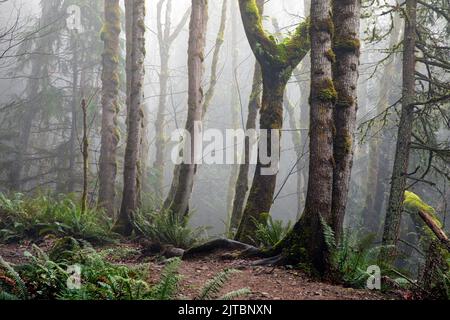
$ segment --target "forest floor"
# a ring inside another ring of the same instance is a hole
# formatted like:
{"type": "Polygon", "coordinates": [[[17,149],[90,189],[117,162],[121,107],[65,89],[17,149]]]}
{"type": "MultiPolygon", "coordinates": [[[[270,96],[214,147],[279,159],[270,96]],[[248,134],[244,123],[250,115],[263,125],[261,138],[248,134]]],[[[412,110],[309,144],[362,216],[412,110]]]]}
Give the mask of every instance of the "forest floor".
{"type": "MultiPolygon", "coordinates": [[[[182,262],[179,272],[182,277],[180,284],[179,298],[191,299],[197,296],[207,281],[225,269],[232,268],[240,271],[232,276],[222,290],[222,294],[235,290],[245,288],[250,289],[251,293],[242,299],[249,300],[372,300],[401,299],[399,294],[386,295],[379,292],[367,290],[361,290],[320,282],[311,278],[301,271],[282,267],[258,267],[252,266],[249,260],[229,259],[229,255],[219,251],[214,254],[195,258],[182,262]]],[[[97,248],[97,250],[111,249],[119,254],[110,256],[111,262],[132,266],[136,265],[147,264],[149,269],[149,283],[153,284],[158,282],[161,272],[164,267],[164,262],[161,257],[151,256],[143,256],[140,252],[139,244],[127,243],[112,246],[97,248]],[[131,252],[131,254],[123,255],[118,252],[131,252]]],[[[31,249],[31,244],[25,243],[23,244],[0,244],[0,255],[8,262],[18,264],[25,262],[24,252],[31,249]]],[[[51,246],[51,241],[47,241],[38,245],[45,251],[51,246]]]]}

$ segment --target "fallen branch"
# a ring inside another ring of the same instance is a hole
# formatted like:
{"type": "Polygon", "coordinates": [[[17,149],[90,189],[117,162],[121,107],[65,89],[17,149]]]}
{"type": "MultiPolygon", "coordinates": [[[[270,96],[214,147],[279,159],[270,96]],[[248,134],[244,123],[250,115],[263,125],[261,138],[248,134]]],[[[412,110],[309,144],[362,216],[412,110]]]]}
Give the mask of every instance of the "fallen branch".
{"type": "Polygon", "coordinates": [[[226,239],[220,238],[222,239],[216,239],[206,243],[189,249],[185,251],[183,255],[183,259],[188,259],[196,255],[207,254],[217,250],[225,250],[232,251],[236,250],[241,251],[241,256],[249,257],[251,256],[260,257],[264,255],[261,250],[253,246],[240,242],[232,240],[226,239]]]}
{"type": "Polygon", "coordinates": [[[419,216],[423,219],[426,224],[432,231],[450,253],[450,242],[448,237],[442,229],[433,219],[430,214],[422,210],[418,210],[419,216]]]}

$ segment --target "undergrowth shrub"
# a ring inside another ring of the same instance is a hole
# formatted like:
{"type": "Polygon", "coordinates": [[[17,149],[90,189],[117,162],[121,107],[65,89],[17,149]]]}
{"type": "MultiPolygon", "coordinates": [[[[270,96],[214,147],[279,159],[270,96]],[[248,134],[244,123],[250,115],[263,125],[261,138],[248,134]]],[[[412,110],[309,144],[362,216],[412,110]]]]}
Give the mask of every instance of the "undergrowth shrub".
{"type": "Polygon", "coordinates": [[[157,212],[139,212],[137,213],[134,221],[136,230],[143,236],[154,242],[166,245],[172,245],[178,248],[186,249],[205,241],[207,228],[201,227],[193,228],[189,226],[189,216],[185,217],[182,221],[169,211],[165,211],[157,212]]]}
{"type": "Polygon", "coordinates": [[[292,227],[291,221],[285,225],[282,220],[274,220],[270,215],[266,214],[264,218],[264,222],[254,221],[256,226],[255,241],[259,245],[265,247],[272,247],[284,238],[288,234],[292,227]]]}
{"type": "Polygon", "coordinates": [[[58,237],[70,236],[83,239],[95,243],[99,243],[112,242],[115,237],[110,231],[112,223],[103,213],[96,210],[88,210],[83,213],[79,204],[69,197],[65,196],[53,198],[43,195],[32,198],[28,198],[21,194],[15,194],[12,198],[8,198],[4,195],[0,193],[0,241],[5,242],[14,242],[26,239],[38,239],[50,234],[54,235],[58,237]]]}
{"type": "Polygon", "coordinates": [[[330,252],[330,261],[337,280],[341,281],[347,285],[358,288],[363,288],[367,285],[367,280],[371,274],[367,271],[369,266],[377,265],[377,258],[382,246],[373,246],[376,234],[370,234],[361,237],[358,233],[346,231],[343,235],[341,241],[337,243],[334,232],[326,222],[322,221],[324,232],[325,241],[330,252]]]}
{"type": "MultiPolygon", "coordinates": [[[[28,262],[18,266],[12,266],[0,257],[0,300],[54,299],[65,300],[169,300],[179,298],[179,283],[182,277],[179,272],[181,259],[175,258],[167,261],[158,283],[151,285],[147,282],[149,270],[148,264],[132,266],[112,263],[106,260],[104,254],[99,253],[75,239],[65,239],[62,243],[72,243],[74,249],[61,255],[60,246],[55,245],[47,254],[34,244],[31,252],[24,253],[28,258],[28,262]],[[72,275],[70,271],[71,266],[78,266],[80,271],[80,288],[68,288],[68,281],[72,275]],[[55,255],[56,250],[60,259],[54,261],[51,257],[55,255]]],[[[206,283],[200,293],[195,299],[201,300],[220,299],[234,299],[246,295],[250,292],[247,288],[230,292],[219,297],[219,293],[231,276],[238,271],[230,269],[222,272],[206,283]]]]}

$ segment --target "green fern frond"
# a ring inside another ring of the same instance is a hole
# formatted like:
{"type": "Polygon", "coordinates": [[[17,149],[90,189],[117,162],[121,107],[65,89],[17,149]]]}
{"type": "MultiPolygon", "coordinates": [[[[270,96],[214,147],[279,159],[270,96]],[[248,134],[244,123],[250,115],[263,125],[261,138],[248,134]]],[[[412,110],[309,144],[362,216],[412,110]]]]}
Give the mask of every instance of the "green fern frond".
{"type": "Polygon", "coordinates": [[[24,282],[20,276],[9,263],[7,263],[0,255],[0,267],[3,267],[7,273],[14,281],[15,282],[18,293],[18,297],[23,300],[27,300],[29,296],[28,295],[28,290],[25,283],[24,282]]]}
{"type": "Polygon", "coordinates": [[[177,290],[180,277],[179,273],[178,273],[181,262],[181,259],[177,258],[174,258],[169,260],[162,272],[161,279],[158,284],[154,287],[151,295],[153,299],[158,300],[168,300],[172,299],[175,294],[177,290]]]}
{"type": "Polygon", "coordinates": [[[202,290],[199,296],[194,299],[197,300],[211,300],[215,298],[219,292],[230,278],[233,274],[237,273],[240,271],[233,269],[227,269],[222,272],[221,272],[212,279],[208,281],[202,290]]]}
{"type": "Polygon", "coordinates": [[[228,293],[217,299],[218,300],[223,300],[227,301],[236,299],[251,294],[251,290],[248,288],[241,288],[243,289],[236,290],[228,293]]]}

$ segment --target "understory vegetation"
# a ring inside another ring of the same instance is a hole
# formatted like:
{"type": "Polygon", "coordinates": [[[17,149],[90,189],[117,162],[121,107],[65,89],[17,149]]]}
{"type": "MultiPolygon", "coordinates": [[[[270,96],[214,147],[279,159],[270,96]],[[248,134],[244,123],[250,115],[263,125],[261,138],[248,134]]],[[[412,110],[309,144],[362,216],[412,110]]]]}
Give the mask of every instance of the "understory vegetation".
{"type": "MultiPolygon", "coordinates": [[[[51,250],[47,253],[34,244],[31,252],[24,252],[28,262],[23,264],[13,266],[0,257],[0,300],[56,299],[65,300],[167,300],[183,298],[179,293],[179,283],[182,278],[179,272],[181,260],[177,258],[167,260],[158,282],[152,285],[148,281],[150,269],[147,263],[131,266],[109,262],[104,253],[95,251],[87,242],[81,242],[75,239],[67,237],[56,241],[51,250]]],[[[233,274],[239,271],[229,269],[218,274],[206,283],[195,299],[205,300],[218,299],[224,300],[237,298],[249,294],[249,290],[245,288],[220,295],[220,291],[233,274]]]]}

